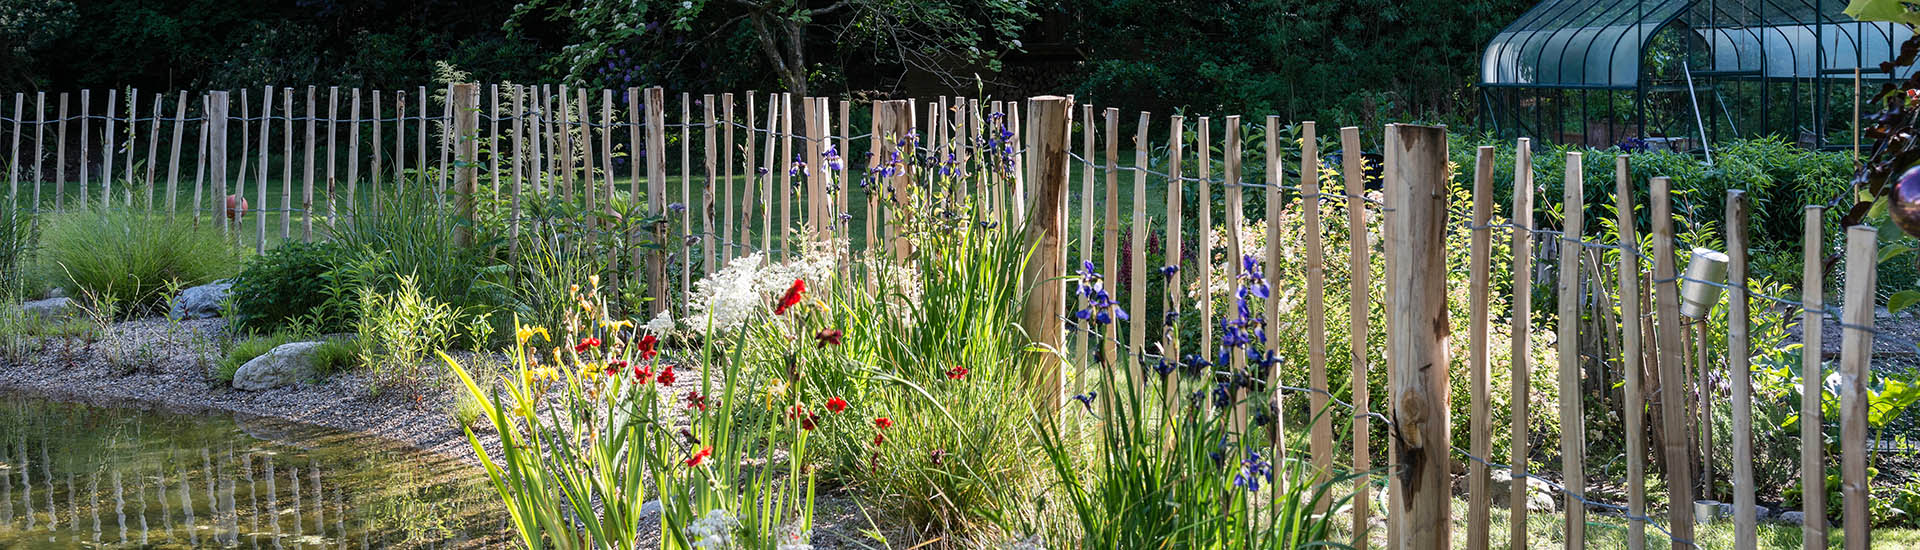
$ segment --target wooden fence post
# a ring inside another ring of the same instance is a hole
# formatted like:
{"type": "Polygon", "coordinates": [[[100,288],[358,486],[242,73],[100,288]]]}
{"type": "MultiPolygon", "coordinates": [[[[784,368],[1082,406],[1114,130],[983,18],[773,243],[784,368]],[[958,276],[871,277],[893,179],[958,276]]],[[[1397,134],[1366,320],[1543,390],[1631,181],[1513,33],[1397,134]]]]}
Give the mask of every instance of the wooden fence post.
{"type": "MultiPolygon", "coordinates": [[[[457,215],[466,220],[474,220],[476,215],[473,197],[477,184],[478,153],[476,132],[478,127],[478,85],[470,82],[452,85],[450,101],[453,120],[453,135],[446,138],[453,141],[456,152],[455,173],[455,204],[457,215]]],[[[470,223],[458,223],[455,229],[455,243],[459,246],[469,246],[473,241],[470,223]]]]}
{"type": "MultiPolygon", "coordinates": [[[[647,163],[647,176],[648,184],[647,203],[649,216],[666,216],[667,198],[665,176],[665,147],[666,134],[664,108],[665,104],[664,90],[659,87],[646,88],[644,102],[645,116],[646,146],[641,153],[647,163]]],[[[648,256],[646,284],[650,295],[654,301],[650,314],[668,308],[668,284],[663,257],[668,238],[667,223],[655,223],[652,233],[656,247],[648,256]]]]}
{"type": "MultiPolygon", "coordinates": [[[[1646,429],[1644,423],[1645,408],[1641,375],[1643,346],[1639,283],[1641,271],[1636,232],[1632,184],[1628,174],[1628,156],[1623,154],[1616,157],[1616,197],[1617,224],[1621,254],[1619,268],[1620,302],[1623,339],[1621,358],[1624,375],[1624,424],[1626,432],[1627,480],[1645,480],[1646,429]]],[[[1633,516],[1645,516],[1645,483],[1628,483],[1628,513],[1633,516]]],[[[1645,550],[1645,522],[1629,521],[1627,542],[1629,550],[1645,550]]]]}
{"type": "MultiPolygon", "coordinates": [[[[1532,276],[1534,256],[1532,244],[1534,180],[1530,139],[1521,137],[1517,142],[1514,170],[1512,217],[1511,270],[1513,294],[1510,315],[1511,423],[1510,446],[1510,495],[1524,495],[1528,485],[1526,476],[1530,454],[1528,412],[1530,407],[1531,353],[1532,276]]],[[[1527,505],[1525,498],[1510,497],[1509,529],[1509,548],[1528,548],[1527,505]]]]}
{"type": "MultiPolygon", "coordinates": [[[[1349,302],[1349,344],[1353,414],[1352,427],[1352,442],[1353,472],[1367,474],[1372,468],[1370,441],[1372,420],[1369,416],[1368,344],[1371,278],[1369,254],[1370,250],[1366,229],[1365,174],[1358,127],[1342,127],[1341,132],[1341,154],[1348,223],[1350,291],[1349,302]]],[[[1372,504],[1369,495],[1370,483],[1364,478],[1355,487],[1353,513],[1353,545],[1356,550],[1364,550],[1368,547],[1369,515],[1372,504]]],[[[1203,139],[1200,149],[1203,159],[1207,148],[1203,139]]],[[[1206,229],[1202,229],[1201,237],[1204,248],[1206,229]]],[[[1201,204],[1208,204],[1203,194],[1201,204]]],[[[1208,272],[1203,266],[1202,276],[1208,272]]]]}
{"type": "MultiPolygon", "coordinates": [[[[1805,212],[1803,246],[1803,283],[1801,287],[1803,310],[1801,325],[1802,343],[1802,387],[1824,387],[1822,326],[1826,315],[1823,292],[1824,280],[1822,265],[1825,255],[1822,236],[1824,208],[1820,206],[1807,206],[1805,212]]],[[[1824,391],[1803,391],[1799,423],[1802,441],[1801,464],[1804,518],[1826,518],[1826,498],[1822,404],[1824,391]]],[[[1803,521],[1803,550],[1825,550],[1828,541],[1826,521],[1803,521]]]]}
{"type": "MultiPolygon", "coordinates": [[[[1557,275],[1558,297],[1558,357],[1559,411],[1561,426],[1561,467],[1568,492],[1564,497],[1564,542],[1567,549],[1579,549],[1585,546],[1585,449],[1583,401],[1585,397],[1581,391],[1579,302],[1581,238],[1584,226],[1583,154],[1571,151],[1566,157],[1562,207],[1563,233],[1556,245],[1560,253],[1560,263],[1557,275]]],[[[1514,495],[1525,495],[1524,491],[1515,490],[1514,495]]]]}
{"type": "Polygon", "coordinates": [[[1731,407],[1733,451],[1734,548],[1741,550],[1752,550],[1756,544],[1757,535],[1754,482],[1753,476],[1751,350],[1748,290],[1748,240],[1749,204],[1744,190],[1727,190],[1725,227],[1728,261],[1728,364],[1732,392],[1731,407]]]}
{"type": "Polygon", "coordinates": [[[1057,96],[1042,96],[1033,99],[1035,107],[1033,124],[1037,126],[1040,179],[1033,208],[1026,223],[1026,248],[1033,252],[1024,269],[1024,284],[1036,285],[1027,298],[1023,312],[1023,328],[1036,344],[1044,347],[1046,351],[1036,351],[1038,363],[1035,383],[1037,411],[1051,415],[1062,403],[1062,380],[1058,351],[1064,350],[1065,286],[1062,278],[1066,272],[1066,231],[1068,192],[1068,140],[1071,121],[1071,100],[1057,96]]]}
{"type": "MultiPolygon", "coordinates": [[[[874,156],[875,170],[898,170],[892,177],[876,184],[883,185],[888,199],[882,207],[884,211],[869,209],[869,220],[876,220],[903,210],[910,200],[909,195],[912,191],[912,178],[904,171],[908,169],[904,160],[912,153],[897,145],[906,139],[912,123],[911,107],[905,100],[876,101],[873,108],[872,129],[872,139],[881,144],[874,156]],[[903,161],[897,166],[888,166],[893,154],[898,154],[903,161]]],[[[896,260],[904,260],[911,252],[910,246],[904,238],[899,237],[895,224],[886,224],[881,238],[889,242],[896,260]]],[[[762,223],[772,222],[770,217],[762,223]]],[[[774,121],[769,118],[770,128],[774,121]]]]}
{"type": "MultiPolygon", "coordinates": [[[[210,93],[206,116],[210,124],[210,136],[209,141],[210,157],[209,164],[212,175],[212,186],[215,190],[215,196],[224,198],[227,193],[226,189],[227,117],[229,106],[229,93],[225,91],[215,91],[210,93]]],[[[228,217],[223,214],[218,216],[221,229],[224,235],[230,229],[228,217]]],[[[105,195],[107,201],[111,201],[110,195],[105,195]]]]}
{"type": "MultiPolygon", "coordinates": [[[[1480,146],[1476,152],[1469,265],[1470,279],[1469,357],[1471,414],[1470,451],[1476,456],[1487,457],[1491,454],[1490,403],[1490,383],[1488,370],[1490,330],[1489,270],[1491,247],[1492,186],[1495,150],[1493,146],[1480,146]]],[[[1467,547],[1472,550],[1484,550],[1488,546],[1491,515],[1490,473],[1484,463],[1474,462],[1470,467],[1468,496],[1469,504],[1467,547]]]]}
{"type": "Polygon", "coordinates": [[[1861,225],[1848,228],[1844,294],[1842,347],[1839,371],[1840,376],[1842,469],[1843,521],[1844,545],[1847,550],[1867,550],[1870,546],[1869,480],[1867,475],[1868,397],[1867,379],[1874,337],[1874,308],[1878,255],[1876,230],[1872,227],[1861,225]]]}
{"type": "Polygon", "coordinates": [[[1657,344],[1663,431],[1663,446],[1669,494],[1669,532],[1673,539],[1691,542],[1693,538],[1692,483],[1687,439],[1685,398],[1679,394],[1685,384],[1682,360],[1687,343],[1683,335],[1679,310],[1670,181],[1664,177],[1654,177],[1650,183],[1650,195],[1653,201],[1652,216],[1655,303],[1658,314],[1657,344]]]}
{"type": "Polygon", "coordinates": [[[1447,339],[1450,333],[1445,292],[1445,278],[1428,275],[1445,272],[1448,182],[1446,129],[1440,126],[1388,125],[1385,149],[1393,176],[1386,179],[1387,202],[1394,206],[1388,213],[1386,240],[1390,285],[1387,302],[1396,305],[1389,309],[1388,358],[1395,377],[1390,398],[1392,414],[1401,435],[1391,445],[1403,469],[1396,474],[1401,495],[1392,512],[1400,517],[1400,549],[1446,550],[1451,547],[1449,395],[1447,339]]]}

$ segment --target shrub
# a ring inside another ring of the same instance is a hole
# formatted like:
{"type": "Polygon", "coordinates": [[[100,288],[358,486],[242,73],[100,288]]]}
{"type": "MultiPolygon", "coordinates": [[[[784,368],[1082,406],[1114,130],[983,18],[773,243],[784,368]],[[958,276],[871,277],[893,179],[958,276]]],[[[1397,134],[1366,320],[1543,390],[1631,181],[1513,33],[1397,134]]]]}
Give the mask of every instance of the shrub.
{"type": "Polygon", "coordinates": [[[415,379],[423,360],[435,351],[446,349],[455,333],[458,319],[453,308],[424,294],[412,276],[400,276],[398,287],[389,293],[362,286],[359,292],[359,310],[354,329],[361,342],[357,355],[361,364],[369,368],[382,385],[415,379]]]}
{"type": "Polygon", "coordinates": [[[351,255],[351,249],[334,242],[311,243],[289,242],[250,259],[234,281],[230,294],[232,302],[231,321],[238,327],[256,330],[273,330],[298,317],[304,317],[321,333],[339,332],[351,325],[354,310],[340,307],[329,300],[326,275],[351,255]]]}
{"type": "MultiPolygon", "coordinates": [[[[332,238],[350,251],[349,257],[366,263],[361,266],[366,272],[336,283],[370,287],[382,292],[396,290],[401,276],[411,277],[420,294],[458,310],[476,309],[490,311],[507,302],[497,285],[482,284],[501,270],[488,268],[496,242],[476,237],[477,244],[463,246],[456,242],[456,233],[472,224],[457,219],[418,192],[395,191],[390,194],[370,199],[380,205],[377,211],[369,209],[372,205],[356,205],[332,231],[332,238]]],[[[425,180],[414,183],[432,185],[425,180]]]]}
{"type": "Polygon", "coordinates": [[[113,300],[139,312],[164,302],[166,285],[194,286],[234,275],[245,252],[229,243],[212,224],[196,224],[186,217],[170,218],[164,215],[105,209],[86,209],[49,216],[44,227],[44,269],[72,296],[90,295],[113,300]]]}

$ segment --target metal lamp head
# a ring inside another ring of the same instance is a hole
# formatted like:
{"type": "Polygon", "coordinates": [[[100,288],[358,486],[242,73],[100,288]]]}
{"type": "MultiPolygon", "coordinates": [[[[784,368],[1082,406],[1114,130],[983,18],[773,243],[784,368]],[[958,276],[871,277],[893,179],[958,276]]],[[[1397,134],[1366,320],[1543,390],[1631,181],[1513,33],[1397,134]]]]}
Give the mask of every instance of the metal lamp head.
{"type": "Polygon", "coordinates": [[[1702,281],[1721,284],[1725,283],[1729,258],[1725,253],[1703,248],[1695,248],[1685,272],[1685,279],[1682,289],[1683,302],[1681,312],[1684,316],[1697,319],[1701,318],[1718,303],[1723,292],[1723,288],[1702,281]]]}

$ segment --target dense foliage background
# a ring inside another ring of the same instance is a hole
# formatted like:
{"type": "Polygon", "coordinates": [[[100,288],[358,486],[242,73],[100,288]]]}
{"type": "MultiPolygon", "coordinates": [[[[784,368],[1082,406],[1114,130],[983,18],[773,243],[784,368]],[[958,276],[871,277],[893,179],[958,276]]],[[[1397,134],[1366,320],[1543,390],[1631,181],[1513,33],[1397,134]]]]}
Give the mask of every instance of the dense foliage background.
{"type": "Polygon", "coordinates": [[[1098,104],[1165,112],[1186,108],[1215,112],[1245,112],[1368,124],[1381,117],[1457,120],[1471,116],[1478,53],[1492,34],[1533,4],[1527,0],[1482,0],[1425,4],[1388,0],[1317,2],[1301,0],[948,0],[921,2],[898,0],[278,0],[0,0],[0,88],[19,90],[128,86],[149,90],[302,84],[396,88],[431,83],[441,62],[480,81],[563,81],[598,86],[663,85],[674,91],[781,90],[866,97],[985,92],[1000,97],[1040,93],[1076,93],[1098,104]]]}

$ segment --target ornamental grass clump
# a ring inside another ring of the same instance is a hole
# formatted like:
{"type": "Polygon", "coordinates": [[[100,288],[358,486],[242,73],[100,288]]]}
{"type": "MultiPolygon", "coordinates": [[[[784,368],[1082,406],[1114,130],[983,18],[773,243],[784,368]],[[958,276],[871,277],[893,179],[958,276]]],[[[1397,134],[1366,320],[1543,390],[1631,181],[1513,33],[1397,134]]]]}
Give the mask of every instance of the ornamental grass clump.
{"type": "MultiPolygon", "coordinates": [[[[476,380],[459,363],[441,356],[481,407],[480,421],[490,423],[502,438],[499,452],[489,452],[468,426],[466,432],[525,547],[633,549],[641,546],[645,502],[659,499],[659,549],[745,549],[798,550],[810,547],[815,475],[808,465],[810,435],[856,425],[847,402],[795,389],[774,393],[748,383],[750,371],[775,372],[778,368],[746,364],[737,340],[723,347],[720,338],[710,338],[692,355],[671,359],[659,353],[660,336],[609,315],[595,278],[589,288],[572,287],[568,295],[575,308],[555,336],[547,328],[517,324],[507,366],[499,381],[476,380]],[[676,387],[682,376],[699,376],[697,390],[676,387]]],[[[794,308],[804,295],[805,283],[796,280],[778,303],[762,302],[756,323],[789,331],[813,324],[818,312],[794,308]]],[[[794,340],[791,352],[813,346],[810,341],[794,340]]]]}
{"type": "Polygon", "coordinates": [[[173,284],[183,288],[209,283],[235,274],[246,252],[231,244],[214,224],[196,223],[189,217],[175,217],[107,208],[103,206],[50,215],[43,220],[41,266],[47,278],[67,291],[69,296],[99,296],[127,306],[131,311],[142,312],[157,307],[167,298],[163,291],[173,284]]]}

